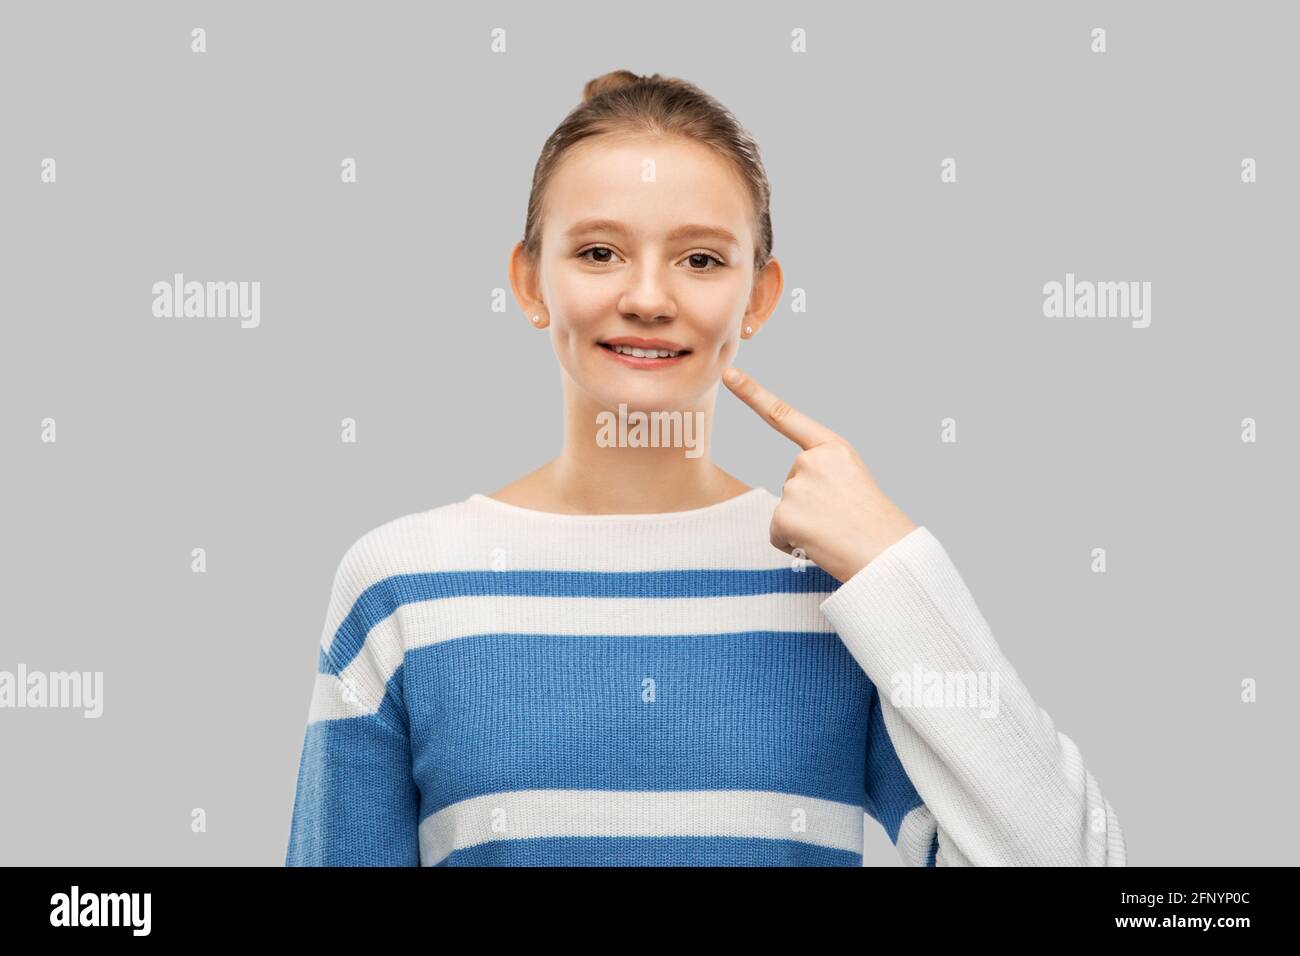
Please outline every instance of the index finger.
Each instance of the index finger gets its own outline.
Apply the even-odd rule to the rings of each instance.
[[[729,389],[756,412],[775,429],[806,450],[831,441],[840,440],[839,435],[777,397],[751,377],[733,366],[724,373],[723,380]]]

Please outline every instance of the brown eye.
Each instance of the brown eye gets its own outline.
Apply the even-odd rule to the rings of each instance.
[[[693,266],[698,265],[702,268],[693,268],[689,271],[699,271],[703,272],[710,271],[725,266],[725,263],[717,257],[711,254],[701,252],[690,254],[687,259]],[[715,267],[709,269],[709,263],[717,263]]]
[[[612,250],[606,247],[598,246],[585,250],[577,255],[580,258],[584,258],[592,253],[605,253],[611,256],[613,255]],[[604,264],[613,260],[606,258],[599,258],[597,259],[588,259],[587,261],[597,262]]]

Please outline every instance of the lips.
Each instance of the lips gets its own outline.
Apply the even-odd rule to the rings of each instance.
[[[682,344],[667,340],[655,338],[645,338],[633,336],[619,336],[598,341],[598,344],[606,347],[623,346],[629,348],[644,350],[661,350],[673,352],[690,352],[689,348]]]
[[[661,357],[661,350],[657,348],[648,350],[637,347],[607,344],[602,342],[597,344],[605,355],[625,366],[638,369],[660,369],[675,365],[687,360],[692,353],[688,350],[684,350],[675,355],[665,357]]]

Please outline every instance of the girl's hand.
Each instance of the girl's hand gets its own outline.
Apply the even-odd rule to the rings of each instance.
[[[729,368],[722,377],[726,386],[774,428],[804,449],[798,454],[782,488],[781,499],[774,512],[770,532],[771,544],[788,554],[799,548],[805,556],[843,584],[896,541],[918,527],[880,490],[869,469],[848,442],[834,432],[788,405],[736,368]]]

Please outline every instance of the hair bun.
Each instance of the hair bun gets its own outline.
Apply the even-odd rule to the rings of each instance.
[[[619,69],[604,74],[587,82],[582,90],[582,102],[586,103],[593,98],[609,91],[616,90],[643,80],[644,78],[633,72],[623,69]]]

